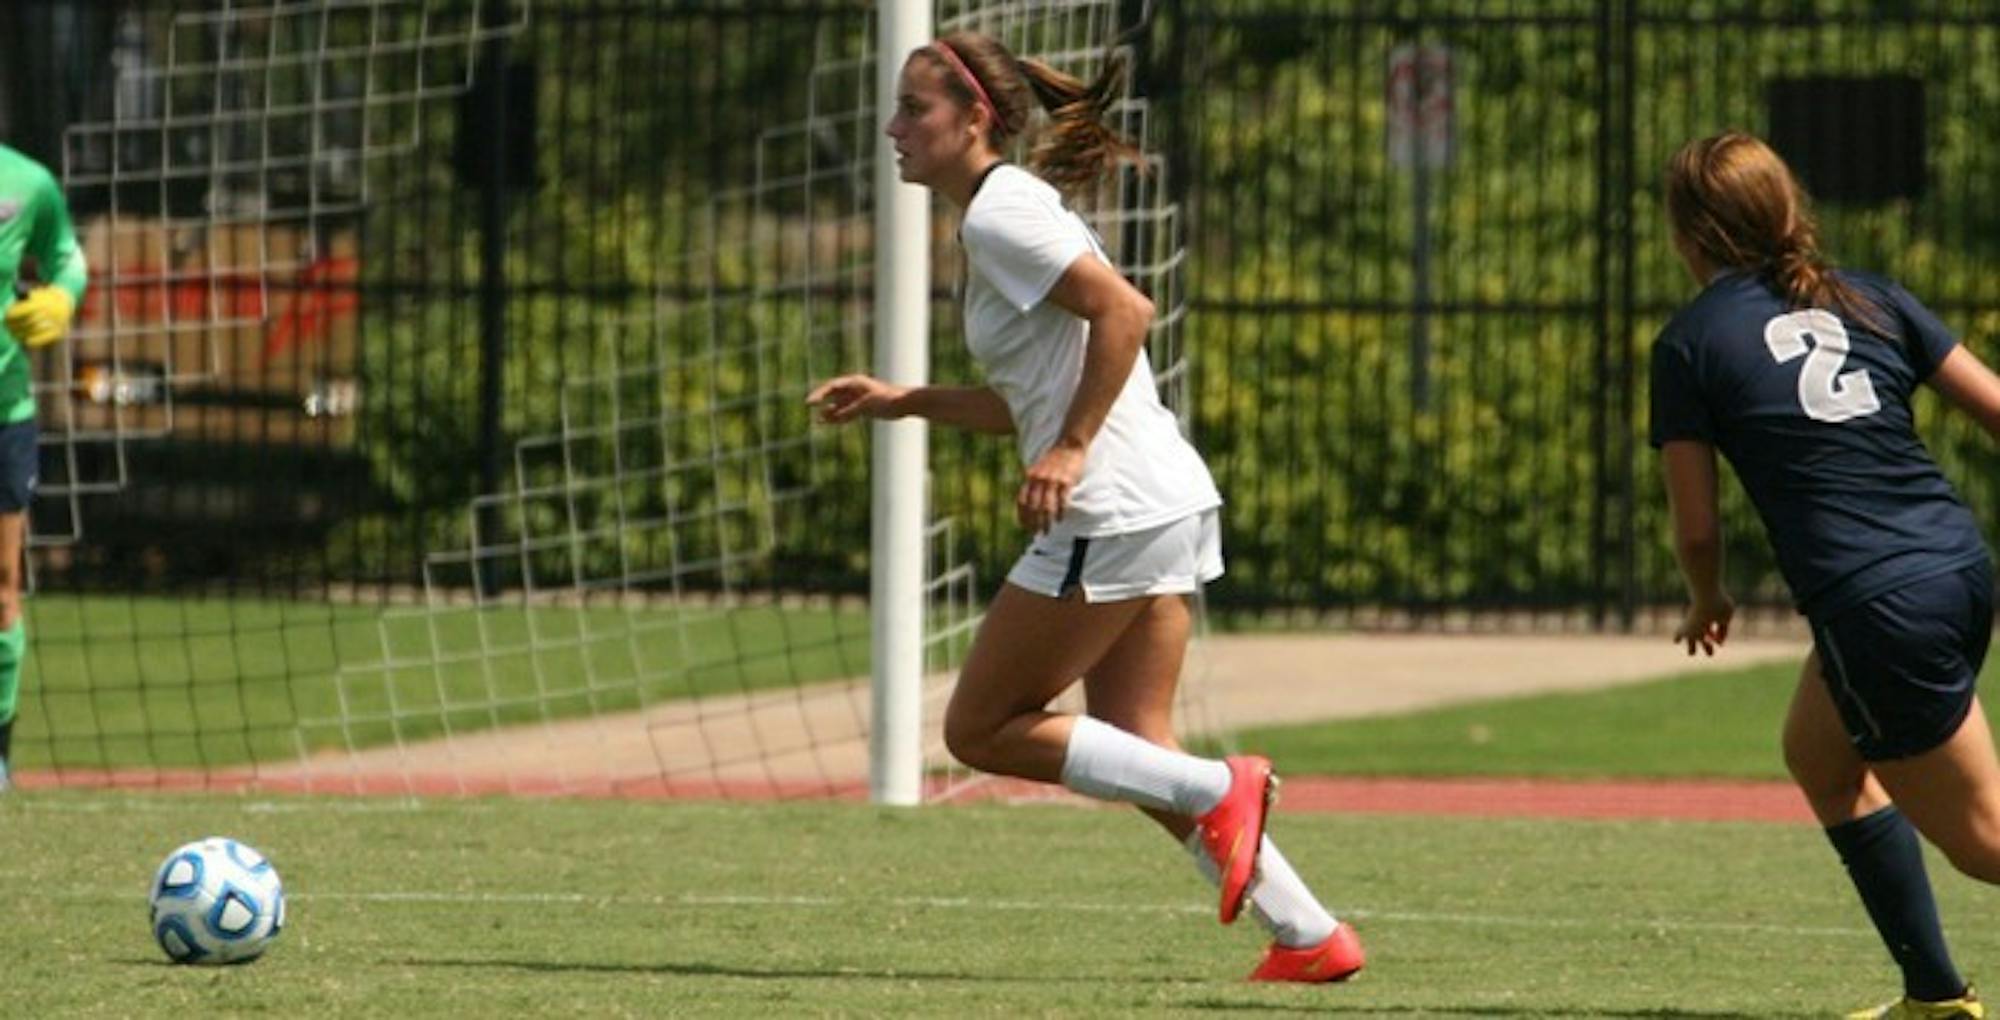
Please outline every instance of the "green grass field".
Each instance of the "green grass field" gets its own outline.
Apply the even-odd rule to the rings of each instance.
[[[1129,811],[1051,806],[955,806],[902,811],[841,804],[726,804],[514,799],[420,801],[29,791],[0,799],[0,893],[15,920],[0,929],[0,960],[9,970],[0,1016],[319,1016],[1214,1015],[1625,1017],[1824,1016],[1893,995],[1898,981],[1823,838],[1811,825],[1462,819],[1282,813],[1272,831],[1324,899],[1362,930],[1373,958],[1362,978],[1344,987],[1268,988],[1241,981],[1263,944],[1253,922],[1224,930],[1184,854]],[[1395,718],[1249,733],[1289,773],[1774,776],[1776,728],[1792,673],[1787,665],[1577,694],[1514,699]],[[145,885],[167,849],[207,834],[234,835],[270,853],[287,882],[292,925],[267,960],[222,970],[172,968],[153,945],[142,916]],[[1957,958],[1973,979],[1992,983],[2000,936],[1979,923],[1994,895],[1931,861]]]
[[[756,606],[728,609],[507,607],[426,612],[245,599],[128,599],[55,596],[28,601],[32,649],[23,697],[26,708],[16,744],[24,768],[224,765],[295,758],[301,749],[382,743],[502,724],[633,708],[641,703],[767,688],[867,673],[869,624],[865,613],[840,609]],[[61,735],[55,759],[48,752],[50,733]]]
[[[738,805],[521,800],[415,802],[32,792],[0,799],[0,898],[10,907],[0,946],[8,977],[0,1014],[25,1017],[258,1015],[281,1016],[1254,1015],[1614,1017],[1819,1016],[1893,993],[1896,980],[1820,835],[1809,826],[1465,820],[1280,815],[1273,832],[1328,903],[1359,926],[1373,954],[1369,970],[1346,987],[1260,987],[1240,981],[1262,947],[1253,921],[1225,930],[1184,854],[1134,814],[1116,809],[986,806],[901,810],[830,804]],[[143,892],[160,857],[180,841],[211,833],[233,834],[269,852],[291,896],[291,925],[268,957],[248,967],[188,970],[167,965],[146,932]],[[1981,923],[1993,895],[1932,864],[1961,964],[1989,982],[2000,959],[2000,935]]]
[[[1251,730],[1239,735],[1242,745],[1270,755],[1285,771],[1300,774],[1394,775],[1516,775],[1579,778],[1699,777],[1703,778],[1786,779],[1779,748],[1780,725],[1796,682],[1799,666],[1787,662],[1716,673],[1695,674],[1609,689],[1505,698],[1383,718],[1370,718]]]
[[[1787,779],[1780,752],[1780,728],[1799,674],[1797,663],[1776,663],[1717,673],[1695,674],[1606,689],[1505,698],[1395,716],[1255,729],[1239,734],[1241,745],[1271,756],[1286,771],[1299,774],[1435,776],[1505,775],[1574,778],[1672,778]],[[1990,660],[1980,679],[1983,691],[2000,682],[2000,660]]]

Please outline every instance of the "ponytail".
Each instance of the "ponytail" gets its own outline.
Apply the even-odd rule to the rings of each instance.
[[[1030,157],[1030,167],[1060,190],[1069,191],[1084,188],[1110,172],[1121,161],[1137,163],[1141,157],[1138,148],[1111,128],[1104,120],[1121,91],[1128,66],[1122,55],[1108,59],[1102,73],[1089,85],[1036,59],[1020,60],[1017,66],[1050,120]]]
[[[1788,303],[1795,308],[1811,307],[1832,308],[1845,317],[1892,341],[1898,340],[1898,334],[1876,302],[1839,278],[1818,251],[1816,232],[1809,214],[1802,209],[1798,228],[1781,240],[1777,251],[1769,263],[1768,274],[1773,284],[1786,295]]]

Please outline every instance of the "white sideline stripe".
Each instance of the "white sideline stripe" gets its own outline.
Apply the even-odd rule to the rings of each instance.
[[[815,896],[779,896],[744,894],[690,894],[674,896],[611,896],[557,893],[470,893],[407,891],[294,893],[287,896],[292,901],[440,904],[733,907],[852,909],[875,905],[973,911],[1114,914],[1211,915],[1214,907],[1206,904],[1136,904],[928,897],[896,897],[868,900]],[[1418,912],[1353,908],[1334,911],[1339,917],[1416,924],[1442,924],[1578,930],[1644,929],[1649,931],[1698,932],[1805,937],[1858,938],[1874,936],[1866,928],[1837,926],[1800,926],[1731,922],[1680,921],[1660,918],[1615,918],[1575,919],[1458,913]],[[66,899],[126,899],[131,894],[81,888],[57,895]]]
[[[357,798],[344,800],[280,801],[245,801],[236,808],[247,814],[286,814],[297,813],[332,814],[418,813],[437,810],[441,806],[436,800],[428,801],[419,798]],[[187,804],[172,799],[143,798],[115,801],[95,799],[71,801],[20,798],[19,809],[26,812],[97,814],[104,813],[186,813]],[[449,810],[485,813],[494,810],[490,805],[474,803],[450,803]]]

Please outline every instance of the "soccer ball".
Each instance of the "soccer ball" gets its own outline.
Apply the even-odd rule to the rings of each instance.
[[[207,965],[246,962],[259,957],[279,934],[285,921],[285,905],[279,876],[269,861],[255,849],[229,838],[211,837],[176,848],[160,865],[150,891],[150,917],[154,938],[174,963]]]

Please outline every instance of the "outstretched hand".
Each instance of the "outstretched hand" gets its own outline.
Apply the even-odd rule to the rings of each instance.
[[[893,385],[864,374],[849,374],[830,379],[813,388],[805,402],[816,409],[818,420],[826,424],[841,424],[861,418],[886,419],[902,417],[896,403],[909,391],[905,388]]]
[[[1673,640],[1686,646],[1688,655],[1693,656],[1698,646],[1706,655],[1713,656],[1716,647],[1722,645],[1726,640],[1735,609],[1733,601],[1726,594],[1718,593],[1713,596],[1696,600],[1690,605],[1682,622],[1674,633]]]

